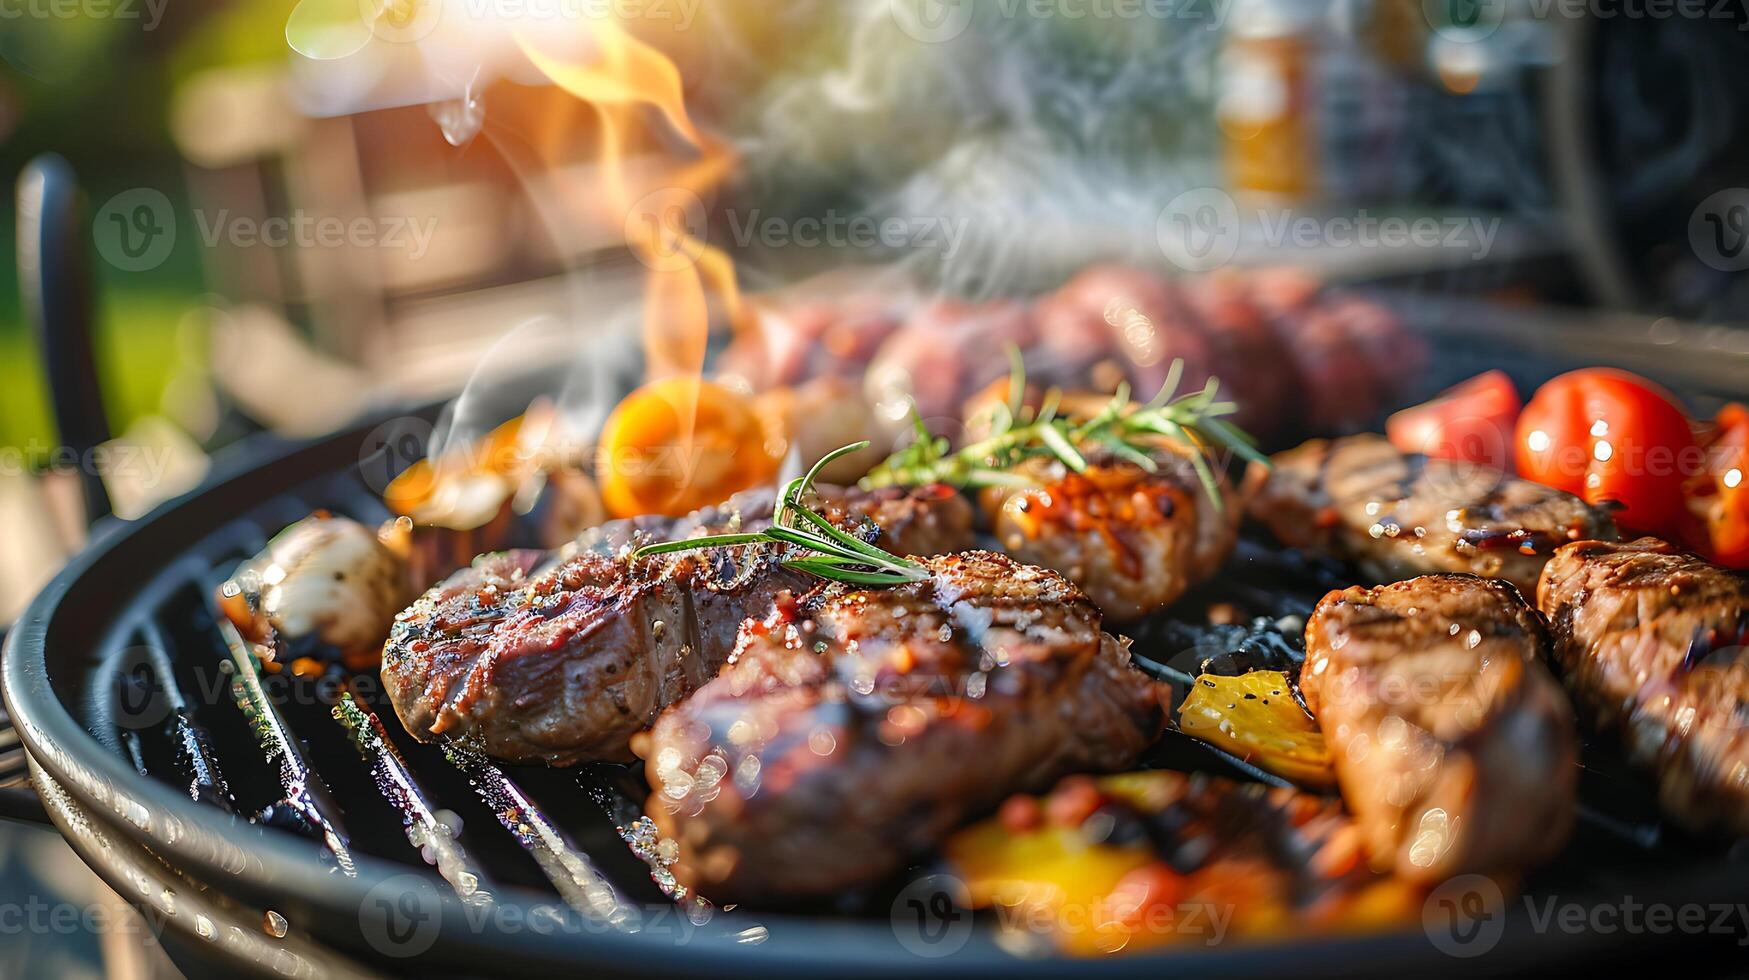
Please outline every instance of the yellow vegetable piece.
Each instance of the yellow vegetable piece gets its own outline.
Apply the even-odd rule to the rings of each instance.
[[[611,515],[625,517],[652,514],[679,516],[708,505],[719,503],[738,491],[773,481],[780,461],[767,445],[767,435],[748,398],[721,385],[693,378],[677,377],[655,381],[634,391],[619,404],[604,425],[599,442],[597,476],[603,500]]]
[[[1179,709],[1179,728],[1187,734],[1214,745],[1254,765],[1302,785],[1323,788],[1335,786],[1335,777],[1325,740],[1317,724],[1293,698],[1286,675],[1278,671],[1259,670],[1236,676],[1200,675]]]

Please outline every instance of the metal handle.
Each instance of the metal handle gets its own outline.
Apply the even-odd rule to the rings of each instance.
[[[62,443],[83,461],[91,450],[111,438],[96,367],[93,308],[83,201],[71,166],[59,155],[45,154],[28,163],[18,182],[18,266],[26,316],[36,331],[42,353],[54,417]],[[81,468],[87,524],[94,524],[111,513],[111,503],[100,474],[89,467]]]

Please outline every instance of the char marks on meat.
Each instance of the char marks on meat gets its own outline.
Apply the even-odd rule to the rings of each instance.
[[[1546,567],[1538,592],[1538,603],[1553,625],[1555,656],[1574,699],[1596,725],[1621,729],[1630,759],[1654,772],[1663,809],[1677,822],[1694,831],[1749,835],[1749,636],[1749,575],[1720,568],[1654,538],[1627,543],[1582,542],[1562,547]]]
[[[1432,575],[1374,588],[1355,587],[1332,593],[1320,602],[1307,626],[1307,657],[1300,676],[1302,694],[1327,738],[1344,799],[1357,815],[1376,865],[1417,881],[1438,882],[1455,874],[1508,871],[1530,867],[1560,851],[1570,833],[1576,808],[1577,739],[1571,706],[1541,660],[1548,642],[1541,619],[1509,584],[1465,575]]]
[[[1133,763],[1164,724],[1153,683],[1131,666],[1124,646],[1101,630],[1100,612],[1062,576],[991,553],[972,552],[927,560],[929,580],[880,592],[833,585],[811,596],[802,607],[746,631],[729,666],[694,695],[666,712],[640,744],[654,792],[647,810],[682,849],[674,872],[715,900],[828,894],[890,874],[970,816],[1018,790],[1040,786],[1070,770],[1115,770]]]
[[[1055,459],[1036,458],[1021,462],[1014,474],[1032,478],[1034,486],[986,488],[979,496],[980,507],[1003,550],[1017,560],[1058,570],[1087,592],[1099,608],[1116,621],[1131,622],[1171,604],[1189,588],[1213,575],[1231,551],[1237,536],[1237,507],[1219,508],[1202,486],[1187,455],[1195,450],[1163,447],[1153,454],[1160,468],[1152,474],[1131,462],[1093,457],[1084,472],[1074,472]]]
[[[816,587],[817,579],[781,568],[774,559],[720,550],[633,562],[622,552],[636,541],[661,540],[769,523],[771,496],[740,499],[678,520],[640,518],[600,530],[552,562],[541,551],[487,555],[428,592],[397,618],[384,652],[382,674],[387,692],[407,730],[422,739],[463,737],[494,758],[562,765],[591,760],[629,760],[629,737],[649,725],[663,707],[699,688],[728,658],[743,620],[765,618],[778,601]],[[970,505],[949,490],[925,488],[913,491],[827,491],[822,496],[825,512],[844,527],[874,535],[878,520],[891,524],[897,540],[918,548],[960,548],[970,544]]]
[[[1323,551],[1356,563],[1365,575],[1386,582],[1437,572],[1463,572],[1510,581],[1528,596],[1534,593],[1539,572],[1557,547],[1574,540],[1615,537],[1613,522],[1606,513],[1564,492],[1502,474],[1487,467],[1403,454],[1382,437],[1368,434],[1333,440],[1314,440],[1273,457],[1274,465],[1250,500],[1249,512],[1287,545]]]

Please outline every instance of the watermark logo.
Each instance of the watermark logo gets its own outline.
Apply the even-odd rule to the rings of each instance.
[[[707,249],[708,222],[705,204],[697,194],[684,188],[668,187],[650,192],[633,204],[624,218],[625,241],[634,243],[634,252],[639,261],[654,271],[669,272],[681,271],[696,264]]]
[[[140,730],[157,726],[167,719],[171,711],[171,700],[163,687],[157,670],[155,653],[148,647],[135,646],[123,651],[114,669],[111,693],[112,720],[117,727],[127,730]]]
[[[730,233],[737,247],[744,249],[756,245],[772,249],[782,248],[935,251],[945,260],[952,260],[964,245],[970,225],[968,218],[943,215],[875,215],[840,211],[828,208],[823,214],[788,217],[764,214],[757,208],[743,214],[732,211],[726,214]]]
[[[1688,226],[1689,240],[1694,253],[1703,263],[1716,270],[1732,273],[1749,268],[1749,188],[1733,187],[1716,192],[1702,201],[1691,215]]]
[[[1241,232],[1237,207],[1233,197],[1216,188],[1203,187],[1185,191],[1172,199],[1158,215],[1156,225],[1157,243],[1170,262],[1187,272],[1206,272],[1224,265],[1232,259],[1238,248]]]
[[[402,44],[415,43],[430,35],[441,19],[443,0],[357,0],[360,17],[373,36],[386,42]]]
[[[1423,926],[1428,939],[1438,950],[1453,957],[1466,958],[1481,956],[1494,948],[1504,933],[1505,921],[1505,898],[1499,886],[1488,876],[1476,874],[1466,874],[1453,877],[1436,888],[1428,895],[1423,908]]]
[[[383,955],[396,958],[409,958],[423,954],[435,944],[441,930],[442,899],[436,887],[425,877],[414,874],[399,874],[386,879],[371,888],[360,903],[359,918],[362,935],[371,947]]]
[[[1437,34],[1449,40],[1464,42],[1481,41],[1491,36],[1504,22],[1508,0],[1422,0],[1421,6],[1427,22]]]
[[[154,188],[135,188],[113,196],[99,208],[93,220],[93,237],[100,255],[116,269],[126,272],[148,271],[161,265],[171,254],[177,238],[176,215],[167,196]]]
[[[433,426],[422,418],[407,416],[387,420],[371,430],[360,444],[359,471],[364,483],[377,494],[383,494],[395,478],[415,463],[426,458],[432,445]]]
[[[974,0],[888,0],[891,15],[902,32],[917,41],[931,44],[948,42],[960,36],[969,26],[975,14]]]
[[[952,875],[938,874],[917,879],[899,893],[891,908],[891,925],[895,936],[903,948],[919,957],[940,958],[955,954],[967,944],[973,929],[970,894],[963,881]]]

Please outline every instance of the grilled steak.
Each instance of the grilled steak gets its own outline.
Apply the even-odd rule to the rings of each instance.
[[[1548,643],[1541,620],[1510,585],[1466,575],[1433,575],[1375,588],[1354,587],[1325,596],[1307,623],[1307,658],[1300,676],[1302,693],[1327,738],[1344,800],[1357,816],[1376,865],[1414,880],[1433,883],[1459,873],[1506,871],[1530,866],[1558,852],[1570,834],[1576,807],[1577,741],[1572,712],[1565,696],[1539,659]]]
[[[482,751],[499,759],[563,765],[581,761],[629,759],[628,738],[651,723],[659,710],[710,680],[728,657],[743,620],[764,618],[781,595],[808,591],[817,580],[779,568],[774,558],[715,552],[636,562],[617,552],[631,544],[634,528],[653,541],[724,529],[740,519],[737,506],[725,505],[674,521],[641,519],[622,523],[550,562],[544,552],[487,555],[427,593],[397,618],[383,653],[384,685],[406,729],[418,738],[454,737],[474,739]],[[855,499],[899,529],[898,540],[923,548],[962,546],[969,541],[969,506],[957,496],[926,491],[871,494],[837,491],[837,500]],[[874,531],[865,512],[838,506],[826,512],[846,527]],[[768,498],[746,527],[770,522]]]
[[[1671,817],[1690,830],[1749,834],[1749,652],[1749,575],[1716,567],[1654,538],[1628,543],[1581,542],[1561,548],[1545,569],[1537,598],[1553,625],[1555,655],[1568,688],[1587,716],[1603,728],[1621,728],[1630,758],[1654,772],[1662,805]]]
[[[1217,508],[1198,480],[1188,456],[1163,449],[1154,455],[1162,467],[1152,475],[1129,461],[1094,459],[1083,473],[1072,472],[1058,461],[1040,458],[1024,461],[1015,471],[1036,481],[1034,487],[991,487],[980,493],[980,506],[1003,550],[1017,560],[1058,570],[1083,589],[1113,621],[1134,621],[1167,605],[1217,570],[1235,543],[1239,515],[1237,507]]]
[[[1314,440],[1273,457],[1274,466],[1250,500],[1249,511],[1287,545],[1324,551],[1356,563],[1364,574],[1384,583],[1435,572],[1464,572],[1510,581],[1526,595],[1533,595],[1542,567],[1557,547],[1575,540],[1616,536],[1609,515],[1567,493],[1501,474],[1485,467],[1404,454],[1379,435],[1360,435],[1334,440]]]
[[[715,900],[826,894],[889,874],[970,816],[1012,792],[1041,785],[1068,771],[1129,766],[1158,733],[1164,718],[1152,682],[1129,665],[1126,648],[1102,630],[1099,610],[1063,576],[987,552],[927,559],[930,580],[885,591],[829,586],[745,633],[729,666],[691,697],[669,709],[637,744],[654,791],[647,810],[681,849],[674,873]]]

